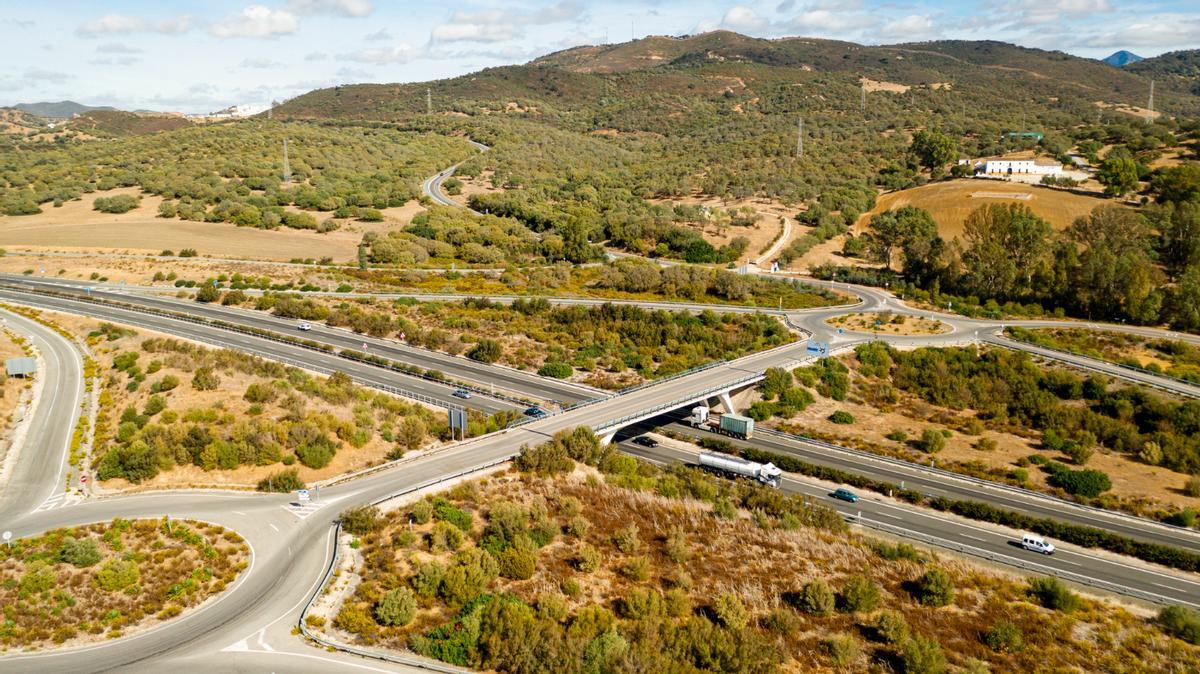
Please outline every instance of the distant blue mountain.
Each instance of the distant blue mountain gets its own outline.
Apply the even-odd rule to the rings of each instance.
[[[1121,67],[1134,62],[1145,60],[1140,56],[1125,50],[1120,50],[1103,59],[1103,62],[1116,67]]]

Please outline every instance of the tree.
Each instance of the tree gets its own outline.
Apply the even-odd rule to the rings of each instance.
[[[934,428],[927,428],[922,431],[922,435],[919,442],[921,450],[932,455],[944,449],[946,440],[942,432]]]
[[[917,157],[921,165],[932,170],[939,169],[957,157],[957,147],[955,141],[938,131],[922,130],[914,134],[909,150]]]
[[[1158,621],[1165,631],[1173,636],[1192,644],[1200,645],[1200,613],[1195,610],[1181,606],[1170,606],[1161,610],[1158,616]]]
[[[1151,210],[1150,215],[1160,235],[1158,246],[1162,261],[1168,272],[1175,279],[1186,273],[1189,268],[1200,265],[1200,200],[1175,204],[1173,203]]]
[[[1078,264],[1070,273],[1070,296],[1090,317],[1114,319],[1127,316],[1139,322],[1156,321],[1162,304],[1162,294],[1157,290],[1164,280],[1151,257],[1152,238],[1146,220],[1132,210],[1116,206],[1102,206],[1093,210],[1088,216],[1077,218],[1066,232],[1071,241],[1084,248],[1078,255]]]
[[[1113,157],[1111,153],[1109,157],[1102,162],[1096,176],[1097,180],[1104,186],[1105,193],[1111,196],[1120,197],[1137,189],[1139,180],[1138,168],[1135,160],[1130,157],[1118,155]]]
[[[1151,180],[1151,187],[1156,193],[1158,202],[1172,202],[1177,204],[1190,201],[1200,201],[1200,164],[1188,163],[1165,168]]]
[[[419,416],[411,415],[404,418],[400,425],[396,435],[396,441],[406,449],[413,450],[420,448],[424,443],[428,431],[427,426]]]
[[[966,245],[962,255],[964,273],[963,283],[969,291],[981,297],[992,298],[1012,298],[1029,290],[1031,280],[1039,263],[1049,250],[1048,241],[1052,231],[1051,226],[1023,204],[990,204],[979,207],[968,216],[964,224],[963,239]]]
[[[377,622],[386,626],[403,626],[412,621],[416,611],[416,601],[412,591],[406,587],[400,587],[387,592],[374,608],[374,615]]]

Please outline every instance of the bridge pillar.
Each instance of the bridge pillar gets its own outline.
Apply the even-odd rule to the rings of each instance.
[[[730,391],[726,391],[719,394],[719,400],[727,413],[736,413],[737,411],[733,403]]]
[[[600,442],[601,446],[608,445],[612,443],[614,439],[616,434],[619,429],[614,429],[607,432],[601,437]]]

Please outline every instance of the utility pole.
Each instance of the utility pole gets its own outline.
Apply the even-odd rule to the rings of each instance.
[[[803,157],[804,150],[803,141],[803,119],[801,116],[798,124],[797,147],[797,157],[799,158]]]
[[[432,114],[432,108],[431,89],[427,88],[426,96],[427,110],[427,114]]]
[[[1152,78],[1150,85],[1150,88],[1148,104],[1148,110],[1146,118],[1147,125],[1153,121],[1154,111],[1154,86],[1155,82]]]
[[[285,138],[283,142],[283,168],[282,179],[284,183],[290,183],[292,180],[292,176],[288,156],[288,140]]]

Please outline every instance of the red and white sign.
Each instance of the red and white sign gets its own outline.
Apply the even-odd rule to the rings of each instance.
[[[86,474],[81,476],[79,481],[82,483],[86,483],[88,481],[88,477]]]

